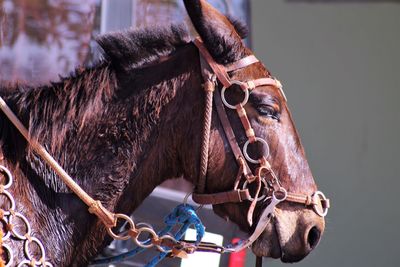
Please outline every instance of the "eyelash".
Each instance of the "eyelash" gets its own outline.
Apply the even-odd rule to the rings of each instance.
[[[277,120],[279,120],[279,113],[272,107],[268,105],[261,105],[257,107],[257,111],[261,114],[260,115],[264,116]]]

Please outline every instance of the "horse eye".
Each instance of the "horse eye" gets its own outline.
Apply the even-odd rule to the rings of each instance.
[[[278,113],[272,106],[268,105],[261,105],[257,106],[257,108],[258,113],[262,116],[269,117],[276,120],[279,120],[279,115]]]

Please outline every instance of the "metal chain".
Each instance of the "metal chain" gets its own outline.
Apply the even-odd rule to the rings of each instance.
[[[168,253],[172,253],[173,256],[180,257],[184,257],[188,254],[194,253],[198,247],[196,245],[185,242],[180,241],[176,239],[171,235],[167,234],[160,236],[155,231],[150,225],[144,224],[138,224],[136,225],[130,217],[124,214],[115,214],[115,217],[129,227],[121,233],[115,233],[112,228],[107,228],[108,233],[116,240],[126,240],[131,239],[139,247],[147,249],[155,247],[159,252]],[[148,238],[143,236],[148,235]]]
[[[50,267],[54,266],[50,262],[46,260],[46,251],[41,241],[32,235],[32,228],[27,218],[21,213],[16,211],[15,199],[8,190],[12,186],[13,178],[9,170],[0,164],[0,172],[3,176],[5,180],[0,182],[0,197],[4,200],[1,205],[0,210],[0,243],[3,261],[5,267],[14,266],[20,267],[29,266],[33,267],[37,266],[46,267]],[[154,247],[160,252],[166,253],[170,253],[174,256],[179,257],[184,257],[188,254],[194,253],[197,249],[198,245],[188,242],[179,241],[169,234],[159,236],[151,226],[146,224],[135,224],[131,218],[124,214],[115,214],[116,220],[128,225],[127,229],[120,233],[115,233],[112,227],[107,227],[108,232],[115,240],[125,240],[132,239],[137,246],[146,249]],[[20,263],[13,262],[15,261],[13,252],[11,248],[12,247],[6,243],[11,239],[23,242],[24,258]],[[39,256],[35,257],[33,250],[34,246],[39,252]]]
[[[16,207],[14,198],[8,190],[11,186],[13,182],[13,178],[9,170],[0,164],[0,172],[5,179],[0,185],[0,196],[5,200],[0,208],[0,220],[2,229],[1,234],[2,234],[1,238],[2,242],[0,244],[4,255],[3,256],[5,267],[14,266],[22,267],[25,266],[29,266],[33,267],[35,266],[50,267],[54,266],[50,262],[46,260],[46,253],[42,243],[38,238],[31,236],[31,226],[27,218],[21,213],[15,211],[15,207]],[[14,264],[14,257],[13,252],[10,246],[6,244],[12,237],[14,240],[23,242],[24,257],[26,258],[17,264]],[[36,257],[32,250],[35,246],[39,251],[39,257]],[[18,227],[17,226],[16,222],[19,222]],[[20,227],[21,223],[23,227]],[[24,230],[19,230],[21,228]]]

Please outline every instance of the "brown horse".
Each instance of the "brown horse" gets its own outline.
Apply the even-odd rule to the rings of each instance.
[[[157,185],[168,179],[182,176],[195,185],[198,181],[203,119],[204,95],[198,49],[189,41],[187,32],[182,27],[172,26],[167,28],[113,33],[100,37],[98,42],[104,51],[104,59],[91,68],[78,69],[75,74],[58,82],[36,88],[20,85],[12,88],[3,86],[0,91],[13,93],[2,93],[3,98],[28,128],[32,137],[42,143],[84,190],[111,211],[128,214],[132,213]],[[1,164],[9,168],[14,177],[14,185],[9,189],[15,198],[17,211],[23,213],[31,223],[33,235],[43,242],[50,262],[57,266],[85,266],[110,242],[105,229],[99,220],[88,212],[86,207],[58,178],[55,174],[29,147],[26,142],[5,116],[0,114],[1,146],[0,150]],[[276,87],[264,86],[254,89],[245,108],[256,134],[268,141],[270,148],[269,160],[283,187],[292,192],[310,195],[317,190],[301,144],[285,100]],[[324,219],[303,205],[286,202],[279,205],[274,218],[251,248],[257,256],[280,258],[287,263],[301,260],[317,245],[324,229]],[[242,43],[243,27],[225,17],[202,0],[192,1],[186,0],[185,4],[191,19],[212,57],[219,63],[225,65],[236,61],[252,53]],[[217,115],[213,111],[209,144],[206,192],[213,193],[231,189],[235,181],[238,166]],[[249,202],[213,205],[214,211],[219,215],[231,220],[249,233],[253,230],[246,218]],[[269,76],[263,64],[257,63],[232,73],[232,79],[245,80]],[[228,116],[239,144],[243,146],[246,136],[234,111],[228,111]],[[22,243],[12,240],[9,245],[15,254],[15,259],[24,259]],[[263,205],[256,207],[253,220],[258,221]],[[258,148],[254,148],[254,153],[263,152]],[[233,94],[232,99],[241,97]]]

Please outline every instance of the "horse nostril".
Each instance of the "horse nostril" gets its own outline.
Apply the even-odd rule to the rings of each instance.
[[[312,251],[317,245],[320,239],[321,235],[321,231],[315,226],[310,229],[308,234],[307,241]]]

